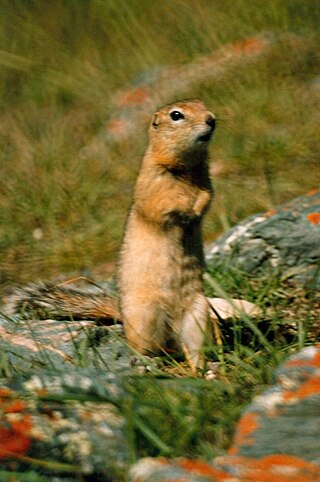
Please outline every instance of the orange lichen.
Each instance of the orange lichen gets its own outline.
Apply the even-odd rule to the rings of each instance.
[[[7,429],[0,427],[0,459],[3,459],[14,456],[15,454],[20,455],[25,454],[28,450],[31,444],[30,438],[22,433],[20,433],[14,430]]]
[[[233,46],[234,49],[239,52],[249,53],[249,54],[253,53],[257,53],[261,52],[265,49],[267,45],[265,40],[261,38],[257,37],[249,37],[249,38],[236,42]]]
[[[29,414],[20,414],[19,418],[15,420],[10,420],[10,424],[12,428],[15,432],[22,433],[22,434],[29,433],[32,427],[31,418]]]
[[[13,400],[8,403],[8,402],[4,405],[3,409],[4,413],[18,413],[22,411],[25,407],[25,403],[23,401],[19,400]]]
[[[274,465],[281,465],[290,466],[300,470],[301,469],[308,468],[313,467],[311,468],[316,468],[316,466],[305,460],[291,455],[285,454],[274,454],[263,457],[261,460],[260,458],[259,464],[261,467],[268,468]]]
[[[235,436],[234,445],[229,451],[230,454],[234,454],[238,453],[240,445],[252,445],[255,443],[255,439],[251,436],[253,432],[259,428],[258,415],[252,413],[248,413],[243,416],[240,420],[238,424],[237,431]]]
[[[294,399],[303,399],[315,395],[320,395],[320,378],[317,376],[310,377],[295,390],[289,391],[284,392],[283,396],[286,401]]]
[[[30,431],[32,427],[30,415],[26,414],[22,414],[17,420],[6,420],[7,427],[0,426],[0,459],[2,459],[16,455],[21,455],[26,453],[31,445],[31,440],[29,436]]]
[[[136,87],[138,88],[133,88],[123,92],[120,96],[119,101],[120,106],[127,105],[127,106],[138,105],[143,104],[150,96],[150,94],[148,90],[142,87]]]
[[[224,469],[230,466],[239,468],[239,480],[243,481],[262,482],[290,482],[293,480],[297,482],[315,482],[316,478],[319,474],[320,467],[318,465],[290,455],[284,454],[274,454],[259,459],[255,459],[244,457],[232,457],[229,461],[227,456],[223,460]]]
[[[179,467],[189,474],[171,477],[166,473],[161,480],[167,480],[171,482],[182,482],[189,479],[192,475],[206,478],[206,480],[219,481],[237,480],[243,482],[279,482],[311,482],[315,482],[318,478],[320,467],[316,464],[291,455],[283,454],[273,454],[258,459],[240,456],[221,456],[217,458],[213,464],[195,460],[181,459],[175,461],[163,460],[164,467]],[[142,477],[134,480],[136,482],[146,480]],[[151,480],[149,470],[147,480]],[[154,465],[154,461],[153,459],[150,468]],[[159,471],[159,466],[154,468]],[[231,475],[236,472],[237,476]]]
[[[315,212],[313,213],[309,213],[307,216],[308,221],[316,225],[320,223],[320,212]]]
[[[277,210],[273,209],[271,210],[270,210],[266,212],[265,212],[263,216],[267,218],[274,215],[275,213],[276,215],[276,211]]]
[[[306,195],[307,197],[311,197],[319,192],[320,192],[318,189],[316,189],[309,191]]]
[[[216,469],[210,465],[204,462],[200,461],[186,459],[182,459],[179,464],[183,469],[189,472],[203,476],[211,477],[215,480],[223,480],[230,479],[230,474],[221,471]]]
[[[5,388],[0,388],[0,459],[11,457],[24,454],[27,452],[31,444],[31,440],[29,435],[32,428],[31,415],[25,412],[26,406],[24,401],[13,398],[13,392]]]
[[[294,367],[305,367],[320,368],[320,351],[315,354],[313,358],[309,359],[295,359],[289,360],[286,362],[286,366],[291,368]]]

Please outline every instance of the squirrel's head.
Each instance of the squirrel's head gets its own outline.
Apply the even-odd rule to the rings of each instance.
[[[197,159],[197,153],[206,153],[211,138],[216,124],[215,117],[200,100],[185,100],[170,104],[160,109],[153,115],[149,130],[150,140],[150,146],[152,150],[160,155],[170,158],[173,156],[181,162],[185,159]]]

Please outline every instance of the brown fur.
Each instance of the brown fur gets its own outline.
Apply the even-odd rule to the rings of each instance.
[[[126,336],[130,345],[142,354],[152,354],[173,345],[184,351],[192,368],[202,365],[201,351],[208,319],[208,304],[203,293],[202,278],[204,260],[201,231],[201,221],[211,201],[212,193],[208,170],[208,143],[214,128],[214,117],[199,100],[177,102],[164,107],[154,114],[149,130],[150,142],[142,162],[141,169],[135,187],[133,204],[129,214],[119,260],[118,279],[121,314]],[[10,312],[28,310],[34,313],[61,317],[71,315],[75,318],[119,319],[117,300],[107,293],[88,293],[63,286],[31,285],[16,292],[12,299]],[[178,112],[183,118],[171,119],[172,112]]]
[[[33,283],[16,290],[10,297],[5,307],[7,314],[13,314],[17,313],[28,314],[41,319],[52,317],[56,318],[91,319],[97,319],[109,323],[120,319],[118,304],[118,299],[107,291],[103,290],[88,292],[75,287],[62,286],[50,284],[38,283]]]
[[[202,274],[204,262],[201,231],[201,220],[208,207],[212,197],[212,190],[209,178],[207,160],[207,145],[214,126],[214,118],[201,101],[183,101],[172,104],[161,109],[154,115],[150,127],[150,140],[135,187],[133,204],[128,219],[120,256],[118,279],[120,294],[120,304],[126,337],[131,345],[142,354],[154,353],[172,344],[184,350],[191,366],[202,366],[201,351],[208,318],[208,305],[202,289]],[[184,119],[174,120],[169,116],[174,110],[183,114]]]

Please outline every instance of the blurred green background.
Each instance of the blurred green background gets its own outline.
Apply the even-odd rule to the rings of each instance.
[[[201,98],[217,116],[218,128],[211,148],[216,200],[205,221],[205,240],[212,240],[249,214],[267,210],[296,195],[318,187],[320,179],[319,159],[320,143],[320,55],[319,50],[320,2],[316,0],[171,0],[2,0],[0,6],[0,277],[2,287],[37,279],[50,279],[61,273],[87,273],[89,268],[98,267],[92,275],[106,278],[117,255],[127,210],[130,205],[132,188],[147,141],[146,131],[114,145],[101,145],[98,153],[85,157],[78,153],[90,144],[112,114],[114,94],[142,75],[162,66],[187,64],[220,49],[225,45],[264,32],[292,32],[301,38],[291,50],[278,45],[258,64],[232,69],[218,82],[209,81],[194,82],[186,97]]]

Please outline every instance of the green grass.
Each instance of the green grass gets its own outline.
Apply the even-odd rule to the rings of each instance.
[[[35,472],[31,472],[23,474],[24,473],[18,472],[9,472],[0,470],[0,474],[2,482],[48,482],[48,478],[40,475]]]
[[[131,198],[132,187],[147,140],[144,133],[114,147],[106,146],[87,160],[78,154],[102,128],[111,110],[111,101],[117,89],[159,66],[184,64],[215,51],[225,44],[265,31],[279,32],[288,31],[304,37],[305,41],[292,49],[276,46],[260,64],[229,70],[219,83],[207,82],[195,83],[184,95],[202,98],[218,116],[218,128],[212,146],[212,155],[216,197],[215,204],[205,221],[205,239],[212,239],[250,213],[269,209],[280,202],[317,186],[320,180],[317,167],[319,152],[318,120],[319,104],[318,68],[320,63],[318,49],[320,17],[312,1],[273,0],[266,5],[260,1],[191,2],[133,1],[48,1],[44,13],[42,2],[14,0],[0,4],[0,107],[1,111],[0,138],[1,143],[0,214],[0,282],[5,286],[38,278],[51,278],[61,273],[85,272],[97,265],[115,260]]]
[[[274,380],[274,371],[283,360],[306,344],[313,342],[315,337],[312,327],[319,331],[318,315],[320,310],[314,306],[315,299],[302,289],[294,288],[279,276],[269,276],[265,279],[256,279],[238,271],[225,271],[220,268],[211,270],[206,285],[207,295],[246,299],[256,303],[262,310],[263,314],[257,320],[243,315],[240,319],[219,323],[222,341],[222,347],[211,342],[206,345],[206,355],[207,361],[219,363],[215,380],[210,382],[200,378],[190,378],[190,371],[185,364],[178,364],[165,357],[165,367],[160,371],[154,368],[147,376],[130,379],[126,387],[129,397],[125,403],[124,414],[133,433],[128,438],[132,445],[132,453],[137,457],[162,455],[171,457],[186,456],[194,458],[201,457],[209,460],[226,450],[232,442],[236,422],[251,399],[269,386]]]
[[[157,360],[143,359],[142,364],[148,365],[148,370],[139,375],[135,367],[131,374],[118,378],[124,390],[120,398],[101,395],[102,391],[83,393],[75,388],[67,393],[44,395],[44,400],[65,403],[72,401],[85,402],[106,402],[115,404],[125,421],[130,464],[143,456],[186,457],[210,460],[226,451],[231,445],[237,421],[254,396],[266,389],[274,380],[275,370],[283,360],[307,344],[314,342],[319,330],[319,298],[317,292],[292,285],[279,275],[265,273],[265,277],[256,278],[237,270],[211,267],[206,278],[206,295],[211,296],[223,296],[227,298],[243,298],[256,303],[262,310],[262,315],[256,319],[245,316],[240,318],[219,323],[222,345],[218,345],[211,340],[204,346],[207,362],[217,364],[216,379],[210,380],[193,376],[185,361],[165,355]],[[107,336],[109,345],[127,342],[116,332],[106,335],[102,327],[98,327],[96,333],[88,330],[73,352],[80,368],[90,367],[93,358],[97,359],[101,337]],[[51,466],[39,459],[30,459],[24,463],[25,469],[40,470],[50,474]],[[10,379],[10,368],[3,356],[0,361],[0,371]],[[109,360],[105,361],[101,351],[102,371],[110,370]],[[58,475],[60,469],[58,462],[53,468]],[[21,376],[28,376],[22,369]],[[54,365],[46,367],[56,370]],[[96,386],[100,386],[98,375]],[[15,376],[20,373],[14,370]]]

